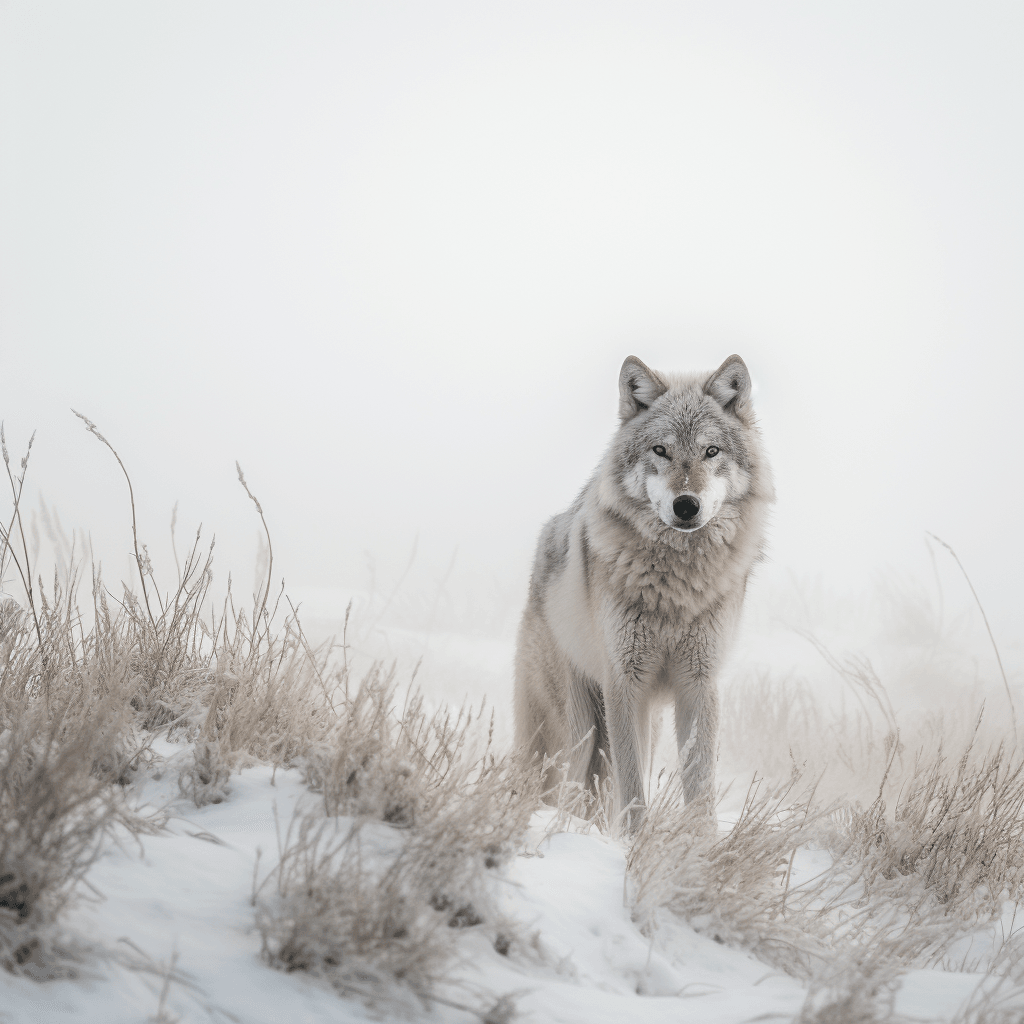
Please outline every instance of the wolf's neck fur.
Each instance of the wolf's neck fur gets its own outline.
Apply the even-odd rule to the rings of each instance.
[[[700,530],[689,533],[672,530],[659,523],[649,522],[620,497],[620,488],[603,485],[604,472],[614,471],[609,465],[590,482],[584,493],[591,543],[614,585],[638,611],[658,616],[668,625],[684,629],[697,615],[724,604],[727,597],[742,600],[746,580],[754,564],[762,557],[766,512],[773,496],[763,493],[762,481],[755,479],[749,492]]]

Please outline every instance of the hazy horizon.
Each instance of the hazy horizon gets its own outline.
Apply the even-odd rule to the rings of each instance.
[[[69,410],[91,417],[132,472],[141,533],[161,567],[171,566],[168,523],[177,501],[179,545],[202,523],[217,539],[218,570],[250,580],[260,523],[234,472],[236,458],[265,510],[275,547],[275,572],[293,591],[366,587],[371,567],[391,587],[416,549],[412,586],[428,590],[446,575],[467,599],[492,587],[517,599],[542,521],[567,505],[593,471],[615,427],[617,369],[629,353],[662,370],[712,369],[733,351],[747,360],[778,491],[764,583],[815,578],[834,591],[861,590],[880,572],[931,578],[925,530],[943,537],[963,559],[1004,646],[1020,646],[1022,449],[1015,390],[1023,363],[1024,179],[1024,13],[1007,6],[675,4],[341,4],[5,4],[0,12],[0,411],[13,461],[36,429],[25,509],[45,498],[68,529],[86,530],[110,577],[129,572],[130,516],[121,470]],[[959,601],[965,584],[939,551],[943,584]]]

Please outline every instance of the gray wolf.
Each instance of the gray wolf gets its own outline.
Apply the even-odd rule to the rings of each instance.
[[[718,723],[717,674],[736,627],[751,570],[762,557],[767,511],[774,498],[772,478],[751,403],[751,379],[743,359],[733,354],[712,374],[659,374],[631,355],[623,363],[619,377],[619,426],[600,465],[568,510],[552,518],[541,532],[517,642],[514,697],[517,745],[541,755],[564,754],[569,779],[594,788],[611,772],[620,809],[627,809],[633,829],[644,812],[644,775],[650,772],[652,733],[666,704],[672,704],[685,800],[713,805]]]

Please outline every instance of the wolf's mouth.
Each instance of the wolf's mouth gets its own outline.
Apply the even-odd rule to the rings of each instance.
[[[680,526],[669,524],[670,528],[678,532],[689,533],[695,532],[702,528],[707,523],[700,523],[702,524],[687,526]]]
[[[679,518],[665,510],[656,510],[659,520],[667,527],[677,532],[686,533],[691,533],[696,532],[706,526],[714,517],[709,515],[706,520],[701,516],[696,517],[689,522],[682,522]]]

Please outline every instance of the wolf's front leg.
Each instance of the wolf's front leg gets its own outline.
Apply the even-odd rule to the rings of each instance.
[[[712,812],[714,801],[715,773],[719,712],[717,685],[713,676],[694,673],[675,686],[675,723],[685,800],[688,805],[696,801],[706,802],[708,812]]]
[[[633,804],[628,823],[629,831],[635,831],[642,819],[645,804],[643,780],[643,769],[649,759],[650,733],[650,714],[647,702],[641,699],[641,692],[634,679],[620,677],[605,686],[605,703],[612,770],[617,783],[617,792],[620,811]]]
[[[650,759],[651,701],[656,690],[659,671],[664,662],[664,647],[660,637],[646,624],[643,607],[625,607],[609,603],[602,609],[607,656],[607,674],[602,683],[612,770],[615,779],[620,812],[632,804],[638,809],[630,813],[629,828],[634,832],[643,818],[644,800],[644,773]]]

